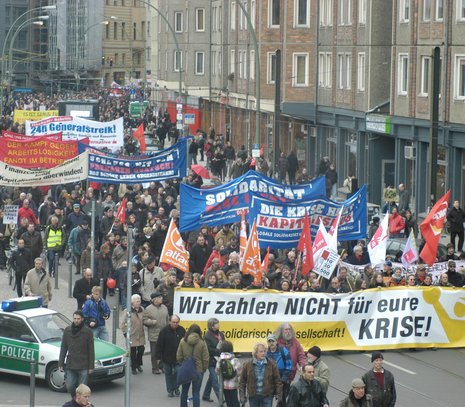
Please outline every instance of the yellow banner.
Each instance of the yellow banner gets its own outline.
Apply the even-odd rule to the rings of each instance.
[[[48,110],[38,111],[22,110],[14,109],[14,122],[22,124],[27,120],[36,121],[48,117],[54,116],[58,116],[58,110]]]
[[[214,317],[220,319],[220,328],[225,334],[226,339],[233,341],[235,352],[250,352],[256,342],[266,342],[267,335],[273,332],[281,323],[288,322],[293,326],[297,338],[305,349],[316,345],[327,351],[334,350],[369,350],[380,349],[448,347],[465,347],[465,289],[454,289],[434,287],[394,287],[392,288],[366,290],[351,294],[302,293],[285,293],[272,290],[239,290],[179,289],[175,290],[174,313],[180,316],[182,325],[186,328],[192,323],[197,323],[205,330],[208,318]]]

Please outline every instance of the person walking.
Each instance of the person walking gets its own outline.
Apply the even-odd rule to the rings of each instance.
[[[314,379],[318,381],[321,385],[325,393],[327,393],[329,387],[330,381],[330,373],[329,368],[321,359],[321,349],[317,346],[313,346],[307,351],[307,355],[308,363],[314,367]]]
[[[326,397],[326,395],[319,381],[314,379],[315,370],[313,366],[309,364],[302,367],[302,376],[295,382],[291,386],[287,403],[288,407],[329,407],[329,402]]]
[[[41,256],[43,249],[43,242],[42,237],[40,232],[36,231],[34,223],[29,223],[27,227],[27,231],[20,236],[24,241],[25,247],[29,249],[33,258],[36,258]]]
[[[65,328],[62,339],[59,358],[58,366],[61,371],[65,370],[66,388],[73,398],[76,393],[76,388],[81,384],[87,384],[88,380],[88,375],[93,371],[95,363],[94,338],[90,329],[85,325],[83,312],[77,309],[73,314],[73,321],[71,325]]]
[[[106,301],[102,297],[102,288],[99,286],[93,286],[91,293],[91,298],[85,302],[82,309],[87,325],[92,331],[94,337],[105,341],[109,341],[109,334],[104,322],[110,317],[111,310]]]
[[[217,360],[221,353],[220,348],[221,344],[225,339],[224,334],[220,330],[220,324],[218,319],[214,318],[210,318],[207,322],[207,326],[208,330],[205,334],[204,339],[208,347],[210,357],[208,369],[209,377],[205,386],[202,398],[203,401],[214,402],[210,397],[212,388],[218,400],[220,401],[218,376],[215,369]]]
[[[187,401],[189,389],[192,383],[192,395],[193,407],[200,407],[200,393],[202,382],[204,372],[208,369],[210,359],[207,345],[202,338],[202,333],[200,327],[196,324],[192,324],[188,329],[184,337],[180,342],[177,351],[176,357],[179,364],[180,364],[186,359],[192,357],[194,358],[197,372],[197,376],[190,382],[182,384],[182,387],[180,401],[180,407],[188,407]]]
[[[272,407],[273,396],[278,400],[282,400],[283,396],[283,392],[281,379],[278,368],[274,360],[266,357],[267,348],[265,344],[261,343],[257,343],[253,348],[252,359],[245,362],[242,369],[239,382],[239,396],[241,404],[244,405],[248,398],[250,407]]]
[[[181,319],[176,315],[172,315],[169,320],[169,324],[163,328],[160,331],[156,345],[156,359],[162,362],[165,378],[166,388],[168,393],[168,397],[180,396],[180,392],[177,383],[177,351],[179,344],[186,334],[186,330],[181,326],[179,324]]]
[[[384,357],[382,353],[378,351],[372,352],[371,361],[374,367],[363,375],[362,379],[365,384],[367,394],[371,395],[373,402],[373,406],[380,407],[394,407],[396,402],[396,390],[394,377],[391,372],[383,368]]]
[[[292,360],[290,356],[289,351],[283,346],[278,344],[277,339],[275,334],[269,334],[267,338],[268,348],[267,357],[276,361],[283,387],[283,399],[278,401],[278,406],[286,407],[286,398],[289,392],[290,386],[290,382],[289,377],[292,371]]]
[[[220,346],[221,353],[216,365],[216,371],[219,376],[223,390],[224,401],[225,401],[227,407],[239,407],[238,390],[239,382],[239,378],[241,371],[241,364],[238,358],[235,357],[233,351],[233,344],[229,341],[223,341]]]
[[[99,285],[99,280],[93,277],[92,269],[88,268],[84,270],[82,278],[76,281],[73,290],[73,296],[77,301],[77,309],[81,310],[84,304],[87,300],[91,299],[92,288]]]
[[[276,337],[279,345],[284,346],[288,350],[292,360],[292,371],[289,376],[290,383],[294,380],[298,366],[302,367],[307,364],[307,359],[304,351],[300,343],[295,337],[295,332],[292,326],[288,323],[282,323],[275,332]]]
[[[56,256],[60,254],[63,250],[64,245],[66,241],[64,228],[59,225],[59,220],[57,216],[52,216],[50,219],[50,224],[46,227],[44,240],[45,244],[45,248],[47,252],[47,258],[49,273],[49,275],[53,275],[55,268],[55,260]]]
[[[52,298],[52,294],[51,283],[48,275],[43,267],[43,260],[38,256],[34,261],[34,268],[33,268],[27,272],[24,284],[24,296],[42,296],[42,305],[44,308],[48,308],[48,305]]]
[[[289,179],[289,184],[293,185],[294,184],[296,183],[296,174],[299,168],[298,159],[296,154],[294,150],[291,150],[291,151],[287,157],[287,171]]]
[[[347,397],[340,402],[339,407],[374,407],[372,398],[370,394],[366,394],[365,389],[365,384],[362,379],[358,378],[352,379],[352,387]]]
[[[448,211],[447,216],[447,220],[449,224],[450,230],[450,242],[453,246],[458,252],[462,252],[463,248],[464,240],[464,228],[463,224],[465,220],[465,213],[462,208],[460,208],[459,200],[455,200],[452,208]],[[456,247],[456,239],[458,236],[458,243]]]
[[[27,272],[33,267],[32,257],[31,253],[29,249],[25,247],[25,243],[23,239],[19,239],[17,243],[17,250],[13,251],[10,258],[10,264],[15,273],[16,285],[17,293],[18,297],[23,297],[23,285]]]
[[[143,360],[142,360],[145,348],[145,332],[143,322],[143,315],[144,309],[141,305],[141,296],[135,293],[131,298],[131,308],[130,312],[131,324],[130,347],[130,353],[132,374],[136,375],[143,372]],[[125,311],[124,317],[120,325],[120,327],[125,337],[127,336],[128,320],[128,313]]]
[[[148,338],[150,345],[152,372],[154,374],[161,374],[160,359],[157,358],[157,351],[156,347],[160,331],[166,326],[168,325],[169,316],[168,309],[163,303],[163,297],[162,292],[156,291],[151,294],[151,304],[144,310],[143,317],[143,322],[147,329]]]

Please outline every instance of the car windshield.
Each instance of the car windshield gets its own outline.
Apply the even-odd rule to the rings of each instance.
[[[40,342],[55,341],[61,341],[63,333],[65,328],[71,324],[71,321],[64,316],[57,313],[52,314],[37,316],[29,318],[28,321],[36,335],[38,336]]]

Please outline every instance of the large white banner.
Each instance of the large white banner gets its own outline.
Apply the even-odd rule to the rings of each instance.
[[[16,186],[20,187],[35,186],[44,186],[64,184],[77,182],[87,178],[88,174],[88,162],[87,151],[71,159],[64,162],[60,165],[52,168],[47,169],[33,170],[12,166],[0,161],[0,185],[5,186]]]
[[[205,329],[208,318],[217,317],[227,340],[233,341],[235,352],[250,352],[256,342],[266,342],[267,335],[273,332],[281,323],[290,322],[296,331],[296,337],[306,349],[316,344],[325,350],[391,349],[413,347],[465,347],[465,290],[434,287],[428,288],[419,287],[413,288],[398,287],[392,288],[365,290],[350,294],[300,293],[279,292],[271,290],[237,290],[179,289],[175,290],[174,310],[186,327],[195,322]]]
[[[26,134],[32,136],[39,136],[62,132],[62,140],[80,140],[87,137],[89,138],[89,145],[94,147],[101,148],[106,147],[112,150],[122,147],[124,142],[124,132],[123,117],[109,122],[99,122],[77,117],[65,116],[51,117],[36,121],[26,121]]]

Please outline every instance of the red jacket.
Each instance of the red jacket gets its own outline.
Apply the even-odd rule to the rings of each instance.
[[[21,207],[18,211],[18,223],[21,223],[22,218],[27,218],[29,222],[29,223],[33,223],[37,225],[39,224],[39,223],[32,209],[31,208]]]
[[[403,218],[399,213],[395,213],[390,215],[389,224],[389,231],[390,235],[394,235],[399,233],[404,229],[405,225],[404,219]]]

